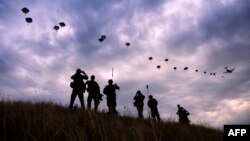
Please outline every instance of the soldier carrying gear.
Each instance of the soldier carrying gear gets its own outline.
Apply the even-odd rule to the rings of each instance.
[[[143,118],[143,109],[144,103],[143,102],[145,98],[145,97],[141,92],[139,89],[134,97],[135,103],[134,101],[134,106],[137,107],[138,114],[138,118]]]
[[[188,115],[190,115],[190,113],[185,109],[178,104],[178,106],[177,104],[178,110],[176,114],[179,116],[179,123],[190,124],[190,120],[188,119]]]
[[[149,99],[147,105],[148,103],[148,106],[151,110],[151,115],[154,120],[158,119],[156,120],[160,121],[160,117],[157,106],[158,104],[157,100],[152,97],[154,96],[150,95],[149,94]]]
[[[84,91],[85,93],[85,89],[86,87],[84,82],[83,79],[87,80],[88,78],[87,74],[83,71],[79,69],[77,69],[75,74],[71,76],[71,79],[73,79],[73,82],[70,83],[70,86],[73,88],[71,96],[69,108],[71,109],[73,108],[73,104],[77,95],[78,95],[81,105],[82,108],[85,108],[84,104],[83,95]]]
[[[109,109],[109,113],[119,114],[118,113],[116,110],[116,104],[117,106],[116,99],[116,90],[119,90],[120,89],[118,85],[117,84],[113,84],[113,80],[110,79],[108,82],[109,84],[106,86],[105,87],[103,91],[103,92],[107,97],[107,105]]]
[[[89,93],[87,101],[87,106],[90,110],[91,108],[92,98],[94,101],[95,108],[94,106],[95,111],[97,111],[98,106],[100,102],[99,100],[99,96],[98,96],[100,93],[100,88],[98,84],[95,80],[95,76],[93,75],[92,74],[91,78],[92,79],[86,82],[87,86],[87,92]]]

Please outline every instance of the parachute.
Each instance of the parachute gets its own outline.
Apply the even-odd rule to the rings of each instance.
[[[25,14],[29,13],[29,9],[25,7],[21,9],[24,14],[27,15]]]
[[[55,25],[57,26],[54,26],[54,30],[57,30],[55,31],[59,30],[59,26]]]
[[[100,35],[102,36],[98,39],[100,41],[98,42],[102,42],[106,39],[106,35]]]
[[[101,35],[102,40],[103,39],[106,39],[106,35]]]
[[[128,42],[125,44],[128,48],[130,45],[130,43]]]
[[[67,25],[63,22],[61,22],[58,24],[62,27],[65,27]]]
[[[33,19],[32,21],[32,18],[28,17],[25,19],[28,24],[31,23],[32,23]]]

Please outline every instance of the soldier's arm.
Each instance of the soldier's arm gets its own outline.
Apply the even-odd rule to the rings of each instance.
[[[97,87],[98,94],[99,92],[100,94],[100,85],[99,87],[98,83],[96,83]]]
[[[106,91],[107,87],[106,86],[103,90],[103,92],[106,96],[107,95],[106,93],[107,89]]]
[[[120,88],[116,83],[115,85],[115,89],[121,90],[120,89]]]
[[[83,71],[82,70],[83,75],[83,79],[87,80],[89,78],[87,74]]]
[[[75,79],[75,74],[71,76],[71,79]]]
[[[84,73],[83,79],[88,80],[89,77],[85,74]]]

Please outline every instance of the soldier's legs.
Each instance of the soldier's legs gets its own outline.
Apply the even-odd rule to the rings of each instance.
[[[99,103],[99,101],[97,95],[94,97],[94,101],[95,107],[94,106],[95,111],[97,111]]]
[[[112,105],[111,108],[112,106],[112,113],[118,115],[118,113],[116,109],[116,105]]]
[[[183,121],[185,124],[189,124],[190,122],[190,121],[187,116],[183,119]]]
[[[137,107],[138,113],[139,118],[143,118],[143,107],[141,106],[139,106]]]
[[[74,88],[72,91],[70,102],[69,108],[72,109],[73,108],[73,104],[77,95],[76,90]]]
[[[151,115],[153,120],[156,120],[154,111],[151,110]]]
[[[185,120],[183,115],[179,116],[179,123],[185,123]]]
[[[82,108],[85,109],[84,100],[83,93],[79,91],[78,94],[78,95],[81,105]]]
[[[157,108],[155,112],[157,120],[160,121],[160,116]]]
[[[116,97],[108,97],[107,100],[107,104],[109,108],[109,113],[113,113],[118,114],[118,112],[116,110]]]
[[[91,94],[89,93],[87,100],[87,106],[89,110],[91,108],[92,98],[93,98]]]

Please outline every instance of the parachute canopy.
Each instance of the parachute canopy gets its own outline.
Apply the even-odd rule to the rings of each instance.
[[[101,35],[102,40],[103,39],[106,39],[106,35]]]
[[[29,11],[29,9],[25,7],[21,9],[24,14],[26,15]]]
[[[27,17],[26,20],[27,23],[32,23],[33,20],[31,19],[33,18]]]
[[[98,39],[100,41],[98,42],[102,42],[106,39],[106,35],[100,35],[102,36]]]
[[[62,27],[66,26],[64,22],[61,22],[58,24]]]
[[[102,38],[97,39],[101,42],[105,40]]]
[[[54,26],[54,30],[57,30],[55,31],[59,30],[59,26],[55,25],[57,26]]]

